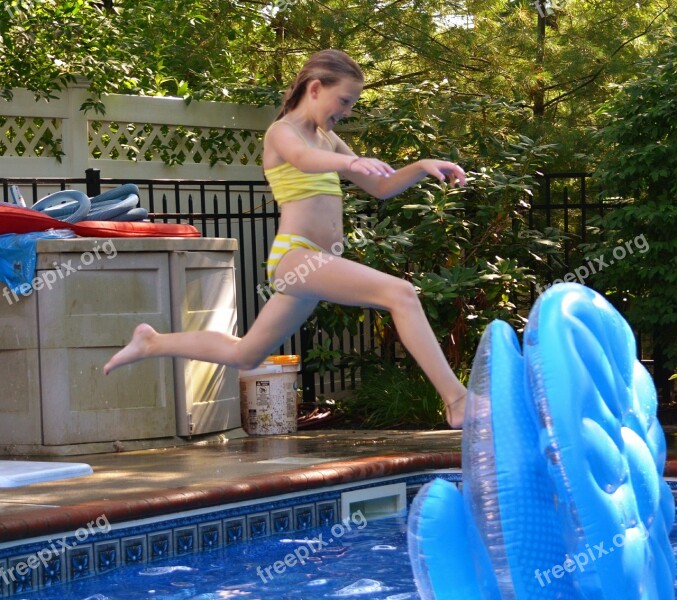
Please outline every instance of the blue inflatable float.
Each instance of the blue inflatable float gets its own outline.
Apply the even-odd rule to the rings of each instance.
[[[574,283],[555,285],[542,295],[532,309],[524,335],[523,352],[512,328],[501,320],[491,323],[484,333],[475,358],[469,384],[463,438],[463,489],[438,478],[420,490],[412,506],[409,519],[409,552],[419,593],[423,599],[476,600],[537,599],[674,600],[675,560],[669,539],[675,512],[673,496],[662,476],[666,454],[664,434],[656,417],[656,392],[649,375],[637,359],[635,340],[626,321],[600,294]]]

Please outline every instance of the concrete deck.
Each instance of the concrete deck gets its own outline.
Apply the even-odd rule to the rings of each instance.
[[[94,515],[107,514],[111,522],[150,517],[177,511],[216,505],[398,473],[460,465],[461,431],[385,431],[317,430],[287,435],[249,437],[217,441],[212,439],[174,448],[76,456],[68,457],[69,461],[87,463],[94,469],[92,475],[0,490],[0,543],[60,531],[79,526]],[[65,457],[54,457],[54,461],[63,461]],[[41,455],[36,460],[50,460]]]
[[[461,432],[448,430],[432,431],[388,431],[316,430],[284,435],[196,441],[192,445],[162,449],[75,456],[68,460],[87,463],[93,468],[93,475],[0,490],[0,543],[74,529],[102,514],[106,514],[111,523],[230,503],[402,473],[461,466]],[[665,476],[677,477],[677,460],[667,460]],[[675,446],[675,431],[666,431],[670,457]],[[63,457],[54,457],[54,461],[64,461]]]

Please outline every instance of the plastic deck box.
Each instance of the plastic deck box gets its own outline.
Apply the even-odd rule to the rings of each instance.
[[[217,238],[78,238],[38,240],[37,270],[34,288],[28,296],[5,294],[0,303],[0,454],[73,454],[111,450],[111,443],[129,440],[147,440],[145,447],[162,446],[168,438],[235,429],[240,427],[238,371],[219,365],[169,358],[154,359],[128,365],[104,377],[102,368],[112,354],[129,341],[135,326],[144,321],[160,331],[213,328],[236,335],[237,321],[234,268],[237,240]]]

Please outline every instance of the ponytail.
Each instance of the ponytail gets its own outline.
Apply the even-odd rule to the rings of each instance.
[[[336,85],[342,78],[349,77],[362,82],[364,77],[360,68],[348,55],[341,51],[332,49],[320,51],[312,55],[302,68],[294,80],[289,86],[284,94],[281,108],[275,120],[275,122],[297,107],[304,95],[309,82],[316,79],[326,86]]]

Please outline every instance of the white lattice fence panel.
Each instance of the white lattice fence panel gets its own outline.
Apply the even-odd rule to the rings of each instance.
[[[261,177],[262,137],[277,111],[274,107],[260,107],[213,102],[194,102],[189,105],[179,98],[156,98],[109,94],[104,97],[105,112],[103,116],[80,110],[88,95],[86,86],[78,84],[64,91],[61,98],[37,102],[32,91],[19,89],[14,90],[12,101],[0,98],[0,153],[5,171],[20,176],[81,176],[87,168],[99,168],[105,176],[132,180],[137,178],[222,179],[257,179]]]
[[[55,156],[60,153],[60,149],[62,126],[62,119],[52,119],[36,117],[10,116],[0,116],[0,156],[25,157],[25,158],[36,157]]]
[[[227,164],[256,165],[261,164],[263,131],[258,131],[217,128],[188,127],[172,125],[128,123],[124,125],[113,121],[90,121],[89,126],[89,157],[95,159],[128,160],[141,162],[148,161],[189,164],[211,164],[222,162]]]
[[[229,149],[231,162],[244,165],[255,164],[261,164],[262,160],[263,144],[263,132],[239,131],[231,130],[234,143]]]

